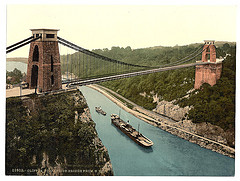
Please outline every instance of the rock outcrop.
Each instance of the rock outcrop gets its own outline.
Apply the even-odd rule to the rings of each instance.
[[[36,95],[26,96],[19,98],[15,98],[7,99],[7,139],[6,170],[6,175],[82,175],[86,176],[105,175],[113,175],[112,165],[106,148],[98,136],[94,122],[91,118],[90,112],[85,99],[79,90],[75,90],[70,91],[45,95]],[[18,169],[13,168],[14,165],[18,165]]]
[[[160,114],[164,115],[170,118],[176,122],[164,121],[164,119],[159,120],[163,123],[159,127],[171,133],[189,141],[197,144],[203,147],[234,158],[235,153],[234,148],[230,148],[229,146],[235,146],[234,136],[231,131],[225,131],[220,127],[206,122],[198,123],[194,123],[190,120],[186,120],[186,115],[192,107],[187,106],[183,108],[179,107],[179,106],[174,104],[174,101],[169,102],[164,100],[160,101],[155,95],[154,99],[157,103],[156,107],[153,111]],[[199,138],[202,137],[214,141],[210,142],[203,139]],[[198,136],[193,136],[190,134],[185,133],[188,132]],[[214,142],[220,143],[216,145]],[[174,129],[178,127],[180,129]]]
[[[153,109],[153,111],[166,116],[171,118],[177,121],[181,121],[185,116],[191,108],[192,107],[187,106],[183,108],[180,107],[180,106],[173,104],[173,101],[169,102],[164,100],[159,102],[158,103],[155,109]]]

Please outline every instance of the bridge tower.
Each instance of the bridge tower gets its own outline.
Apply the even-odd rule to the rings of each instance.
[[[214,43],[216,41],[212,40],[205,40],[205,44],[203,48],[202,56],[202,60],[197,62],[209,62],[203,65],[196,65],[195,76],[195,83],[194,87],[195,89],[199,89],[203,83],[207,83],[211,85],[211,86],[215,85],[218,79],[220,79],[222,68],[222,60],[216,59],[216,49]]]
[[[27,83],[29,84],[29,88],[32,89],[37,88],[38,92],[43,92],[61,89],[62,88],[61,77],[61,70],[59,50],[57,38],[57,31],[59,30],[53,29],[31,29],[34,38],[41,36],[41,38],[33,42],[31,42],[30,47],[28,62],[27,75]]]

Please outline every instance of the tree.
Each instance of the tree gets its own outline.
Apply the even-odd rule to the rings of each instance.
[[[6,83],[9,84],[16,84],[21,82],[23,77],[23,75],[20,70],[19,71],[16,67],[13,71],[7,71],[6,74]]]

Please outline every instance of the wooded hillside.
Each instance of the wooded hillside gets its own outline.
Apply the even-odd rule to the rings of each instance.
[[[223,68],[221,77],[213,87],[205,83],[200,90],[196,90],[190,93],[188,91],[194,89],[195,68],[193,67],[157,73],[108,82],[103,83],[101,84],[115,91],[134,102],[150,110],[156,107],[156,103],[153,103],[153,99],[152,96],[157,94],[161,100],[171,101],[176,99],[175,104],[179,104],[181,107],[188,106],[193,106],[194,108],[187,114],[188,118],[197,123],[202,122],[208,122],[220,126],[225,130],[234,129],[235,121],[235,85],[236,63],[236,45],[231,46],[227,43],[225,43],[218,47],[217,48],[222,56],[229,54],[223,63]],[[190,52],[191,48],[187,46],[178,48],[186,56],[186,52]],[[171,48],[167,48],[169,52],[174,52],[175,47]],[[145,97],[139,94],[144,92],[147,93]],[[187,95],[190,95],[184,99],[183,97]],[[174,55],[176,59],[176,51]],[[217,56],[220,56],[218,52]]]
[[[193,67],[163,72],[140,76],[102,83],[102,85],[107,87],[115,91],[144,108],[152,110],[156,107],[156,103],[153,103],[153,95],[157,94],[161,101],[162,100],[170,101],[175,100],[175,104],[178,104],[183,107],[186,106],[192,106],[194,107],[187,116],[195,123],[204,122],[208,122],[219,126],[226,130],[232,130],[234,133],[235,123],[235,85],[236,63],[236,44],[233,42],[215,42],[217,49],[217,58],[223,57],[227,54],[229,54],[223,63],[223,67],[222,74],[216,85],[212,87],[206,84],[202,86],[201,90],[193,90],[194,86],[195,68]],[[113,47],[110,49],[104,49],[92,50],[96,53],[118,60],[133,64],[152,66],[159,66],[174,62],[192,53],[203,45],[198,43],[184,46],[165,47],[159,46],[134,50],[129,47],[123,48],[117,47]],[[194,59],[190,62],[194,62],[197,60],[201,60],[201,54]],[[79,53],[76,53],[70,56],[71,59]],[[143,96],[139,93],[147,93]],[[188,97],[184,98],[185,95],[189,95]],[[96,69],[95,72],[100,71]],[[101,71],[107,71],[102,69]]]

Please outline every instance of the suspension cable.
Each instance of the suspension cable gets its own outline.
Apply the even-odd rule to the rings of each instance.
[[[6,50],[7,50],[13,47],[18,45],[19,44],[24,43],[24,42],[29,40],[35,37],[33,36],[30,37],[25,39],[21,41],[7,47]]]
[[[77,50],[83,53],[87,54],[91,56],[93,56],[97,58],[99,58],[106,61],[117,63],[124,64],[129,64],[124,62],[123,62],[113,59],[109,58],[99,54],[93,52],[83,48],[72,43],[62,38],[58,37],[57,36],[58,40],[61,40],[58,42],[70,48],[71,48],[75,50]],[[153,67],[145,66],[130,64],[128,65],[132,66],[137,67],[154,68]]]
[[[205,45],[206,44],[204,44],[192,53],[183,58],[178,60],[174,62],[169,63],[159,67],[159,66],[156,67],[155,65],[154,67],[146,66],[136,65],[123,62],[106,57],[99,54],[95,53],[83,48],[76,45],[62,38],[58,37],[59,43],[63,44],[63,45],[73,49],[81,52],[88,55],[93,56],[97,58],[119,64],[124,65],[136,67],[149,68],[158,68],[167,66],[172,65],[184,63],[191,60],[197,56],[205,50],[204,48],[201,52],[198,51]],[[192,56],[193,55],[194,55],[192,58],[185,60],[187,58]],[[195,55],[194,54],[196,53],[198,54]],[[183,61],[184,60],[186,61]]]
[[[192,53],[185,57],[174,62],[168,63],[169,64],[164,64],[164,66],[167,66],[173,64],[174,65],[176,63],[180,62],[189,57],[193,55],[199,51],[201,49],[202,49],[205,44],[202,45],[202,46]]]
[[[219,51],[215,45],[214,46],[218,54],[224,59],[225,56],[222,56],[224,55],[220,53],[220,49]],[[224,51],[223,53],[225,53]]]
[[[33,39],[22,44],[11,49],[6,51],[6,53],[9,53],[17,49],[30,43],[38,39],[43,38],[40,36],[38,37]]]
[[[66,78],[68,81],[69,77],[69,72],[68,74],[69,70],[68,72],[69,68],[69,63],[68,50],[67,52],[66,59],[65,64],[66,62],[66,76],[67,74]]]
[[[61,40],[58,42],[64,45],[77,51],[79,51],[85,54],[96,57],[97,58],[107,61],[114,62],[114,63],[118,63],[129,65],[127,63],[122,62],[112,59],[105,57],[101,55],[97,54],[93,52],[89,53],[84,52],[86,51],[81,51],[81,49],[79,49],[68,44],[65,43],[67,42],[62,42]],[[132,66],[141,67],[146,67],[148,66],[143,66],[131,64],[129,64],[130,65]]]
[[[196,57],[200,54],[206,49],[210,46],[209,45],[200,52],[194,56],[189,59],[186,60],[178,63],[174,64],[174,66],[177,65],[190,61]]]

